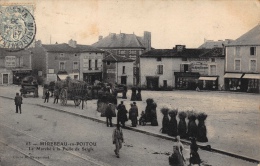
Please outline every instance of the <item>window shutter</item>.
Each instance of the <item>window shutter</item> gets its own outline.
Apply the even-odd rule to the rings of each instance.
[[[180,67],[180,71],[183,72],[184,72],[184,64],[181,64]]]
[[[24,66],[23,65],[23,57],[21,55],[20,60],[20,67]]]
[[[191,72],[192,68],[190,64],[188,66],[188,71]]]
[[[83,68],[87,68],[88,70],[89,66],[89,60],[87,59],[83,59]]]
[[[100,68],[101,68],[102,64],[102,60],[100,59],[98,59],[98,62],[97,67]]]
[[[95,70],[95,59],[91,59],[91,66],[92,70]]]

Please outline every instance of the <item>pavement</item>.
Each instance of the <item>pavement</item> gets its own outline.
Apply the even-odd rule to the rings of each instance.
[[[62,106],[59,104],[52,104],[53,100],[51,97],[49,103],[43,103],[43,100],[39,100],[39,98],[25,98],[24,101],[25,103],[32,104],[42,107],[51,109],[57,111],[61,112],[65,112],[73,115],[78,116],[95,121],[103,123],[105,123],[105,118],[100,116],[100,113],[96,111],[96,104],[97,100],[91,100],[87,102],[87,106],[85,103],[84,109],[81,109],[81,105],[76,107],[75,106],[73,101],[68,101],[68,103],[66,106]],[[169,140],[173,140],[174,138],[161,133],[160,134],[161,122],[161,116],[158,116],[158,118],[159,126],[152,126],[148,125],[144,126],[139,126],[135,128],[129,127],[131,126],[131,122],[129,120],[126,124],[126,129],[142,133]],[[258,157],[251,157],[253,156],[248,157],[244,154],[243,153],[239,154],[239,153],[230,152],[227,148],[219,146],[217,148],[214,146],[214,142],[210,141],[209,142],[205,144],[206,143],[202,144],[198,143],[201,147],[203,147],[209,144],[212,148],[211,150],[218,153],[223,154],[242,159],[252,162],[256,163],[259,162],[259,159],[255,159]],[[9,86],[13,88],[9,88],[8,92],[13,91],[14,93],[2,93],[3,91],[2,89],[0,95],[9,98],[13,99],[13,95],[20,88],[16,86]],[[140,106],[140,112],[142,109],[143,111],[146,104],[145,99],[144,101],[138,102],[137,103],[138,106]],[[129,99],[130,97],[130,93],[128,93],[128,99],[122,99],[125,103],[127,109],[131,107],[129,105],[130,103]],[[188,144],[189,144],[189,140],[182,140],[183,143]],[[259,95],[252,94],[252,96],[259,98]],[[41,94],[42,89],[40,87],[39,94]],[[160,114],[158,110],[157,111],[157,115]],[[116,119],[117,118],[113,118],[114,123]],[[208,92],[201,92],[204,93],[210,93]],[[220,94],[223,94],[221,90]],[[224,95],[225,94],[229,94],[225,92]],[[121,99],[117,100],[121,101]]]

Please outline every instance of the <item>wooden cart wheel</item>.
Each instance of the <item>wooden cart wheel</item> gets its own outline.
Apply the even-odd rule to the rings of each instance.
[[[75,98],[74,100],[75,106],[79,106],[81,102],[82,101],[78,98]]]
[[[67,103],[67,90],[66,89],[62,89],[60,93],[60,97],[61,105],[66,105]]]

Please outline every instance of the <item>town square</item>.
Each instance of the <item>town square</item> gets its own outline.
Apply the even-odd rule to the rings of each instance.
[[[0,3],[0,114],[0,165],[22,165],[26,166],[45,165],[135,165],[194,165],[215,166],[234,165],[251,166],[260,164],[260,95],[260,19],[259,1],[150,1],[88,1],[35,1],[25,0],[18,3]],[[236,14],[237,10],[246,11],[244,15]],[[147,9],[139,12],[132,11],[132,9]]]

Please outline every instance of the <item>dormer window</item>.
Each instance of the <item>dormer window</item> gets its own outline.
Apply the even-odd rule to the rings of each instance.
[[[157,57],[157,61],[162,61],[162,58],[161,57]]]
[[[110,65],[110,61],[106,61],[108,62],[105,64]]]

